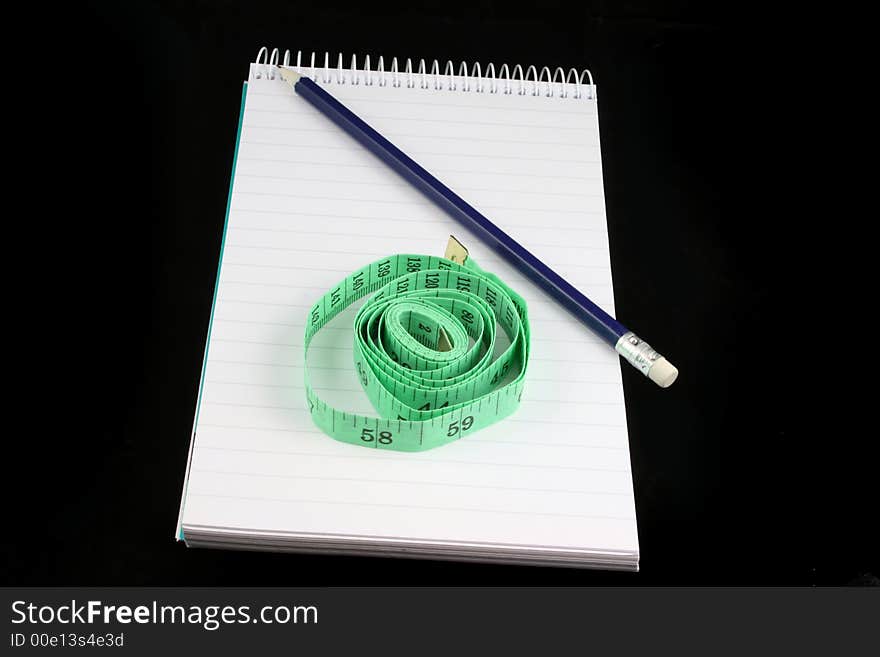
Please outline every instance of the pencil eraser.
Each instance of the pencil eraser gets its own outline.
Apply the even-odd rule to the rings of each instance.
[[[662,388],[667,388],[675,381],[678,375],[678,369],[663,357],[659,357],[652,365],[648,372],[648,377]]]

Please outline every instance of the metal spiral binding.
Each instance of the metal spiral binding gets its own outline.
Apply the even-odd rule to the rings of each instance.
[[[352,55],[349,69],[343,68],[343,54],[339,54],[336,67],[331,66],[329,52],[324,52],[323,65],[316,64],[316,53],[312,52],[306,66],[303,62],[302,51],[297,51],[295,63],[291,64],[291,51],[285,50],[282,58],[277,47],[270,52],[265,46],[259,50],[255,61],[256,67],[255,78],[275,79],[277,66],[290,67],[325,84],[386,86],[484,93],[499,93],[593,100],[595,87],[590,70],[584,69],[579,73],[574,67],[567,71],[558,66],[553,73],[546,65],[540,71],[533,65],[524,70],[520,64],[511,68],[505,63],[497,70],[492,62],[485,67],[485,76],[481,64],[475,62],[468,74],[468,64],[462,61],[456,74],[453,62],[447,61],[441,75],[439,61],[434,59],[429,68],[421,58],[415,68],[410,58],[406,59],[402,71],[395,56],[391,61],[390,67],[386,70],[384,57],[380,56],[374,69],[369,54],[364,57],[363,68],[359,69],[356,55]]]

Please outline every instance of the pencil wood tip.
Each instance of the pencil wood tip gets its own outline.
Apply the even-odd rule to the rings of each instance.
[[[279,67],[280,75],[286,82],[292,86],[296,84],[302,76],[301,74],[291,69]]]

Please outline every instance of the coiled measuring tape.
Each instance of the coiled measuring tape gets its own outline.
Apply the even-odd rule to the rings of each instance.
[[[392,255],[357,270],[324,295],[310,310],[304,341],[306,361],[305,386],[311,417],[319,428],[335,440],[368,447],[404,451],[422,451],[464,438],[514,412],[521,399],[529,353],[529,326],[525,301],[494,274],[482,270],[462,248],[454,254],[452,237],[446,257],[404,254]],[[363,388],[380,417],[367,417],[331,407],[317,395],[308,380],[308,348],[313,337],[335,316],[371,292],[373,296],[359,309],[354,322],[354,365]],[[496,320],[509,338],[510,345],[495,357],[497,336]]]

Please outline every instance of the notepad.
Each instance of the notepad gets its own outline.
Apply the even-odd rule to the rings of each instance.
[[[252,65],[245,85],[223,244],[177,531],[188,546],[301,551],[638,569],[639,549],[619,356],[553,300],[292,91],[262,59]],[[303,340],[307,311],[321,295],[357,268],[392,253],[442,254],[450,234],[456,235],[482,267],[497,274],[528,301],[533,347],[521,405],[513,416],[452,444],[418,454],[372,450],[333,441],[312,424],[305,398]],[[614,308],[603,186],[596,90],[590,79],[471,68],[455,74],[424,65],[344,67],[298,67],[500,227],[609,312]],[[352,359],[352,308],[326,326],[309,349],[309,374],[318,393],[335,407],[376,415],[360,386]]]

